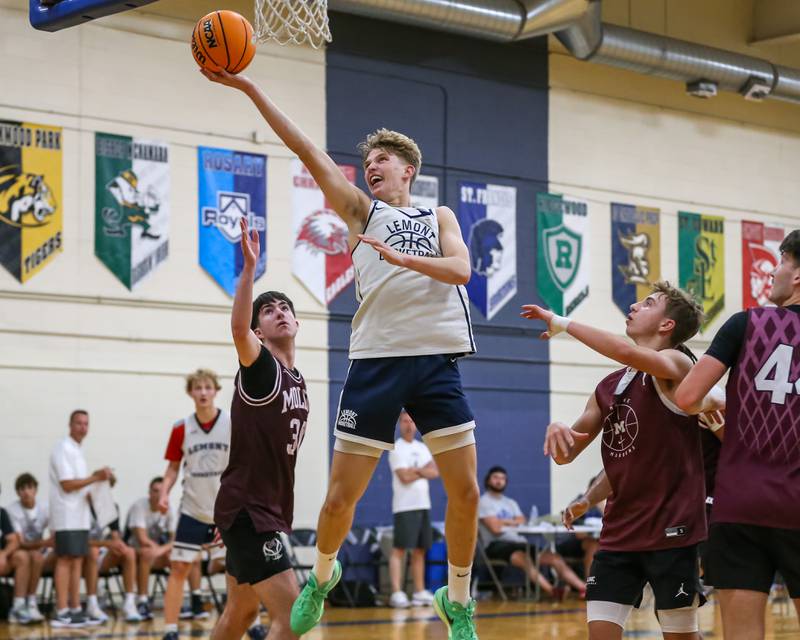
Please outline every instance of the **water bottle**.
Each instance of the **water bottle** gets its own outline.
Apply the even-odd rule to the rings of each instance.
[[[531,506],[528,522],[529,525],[532,526],[536,524],[538,520],[538,508],[535,504]]]

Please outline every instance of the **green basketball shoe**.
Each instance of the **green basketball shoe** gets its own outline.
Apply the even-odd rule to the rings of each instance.
[[[334,565],[333,576],[324,584],[319,586],[315,575],[311,572],[307,583],[292,606],[290,621],[291,631],[298,636],[302,636],[312,629],[319,623],[324,611],[324,601],[327,596],[340,580],[342,575],[341,563],[337,560]]]
[[[478,640],[473,619],[476,603],[471,598],[466,607],[458,603],[450,602],[448,598],[448,586],[440,587],[435,593],[433,606],[437,614],[447,627],[448,631],[448,640]]]

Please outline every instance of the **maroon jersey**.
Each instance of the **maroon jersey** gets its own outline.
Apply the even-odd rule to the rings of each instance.
[[[727,383],[725,434],[718,468],[712,521],[755,525],[789,529],[800,529],[800,399],[800,315],[795,308],[756,308],[748,311],[744,338]]]
[[[215,524],[222,529],[229,529],[241,509],[246,509],[257,531],[291,531],[293,516],[296,455],[305,435],[308,413],[308,399],[305,381],[299,371],[287,369],[263,347],[258,359],[249,369],[268,371],[266,379],[274,382],[256,397],[252,384],[243,384],[243,375],[252,373],[241,366],[235,378],[235,388],[231,409],[232,430],[229,463],[221,478],[221,484],[215,506]]]
[[[625,368],[610,374],[597,387],[595,396],[603,416],[602,444],[601,448],[604,467],[613,491],[604,512],[600,548],[611,551],[647,551],[689,546],[706,538],[704,469],[697,418],[683,413],[657,388],[651,375]]]

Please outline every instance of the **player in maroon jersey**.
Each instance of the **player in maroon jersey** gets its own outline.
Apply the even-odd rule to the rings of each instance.
[[[764,638],[766,601],[777,570],[782,575],[800,617],[800,439],[800,230],[793,230],[780,245],[781,261],[772,274],[773,280],[769,300],[778,307],[752,309],[734,314],[719,330],[710,347],[677,390],[676,401],[686,410],[694,410],[705,393],[728,371],[726,429],[718,466],[710,530],[707,574],[719,593],[725,640]]]
[[[256,263],[259,253],[258,232],[249,233],[246,219],[242,218],[241,225],[244,265],[236,291],[231,317],[232,334],[240,365],[235,381],[231,412],[232,431],[229,463],[223,475],[215,506],[215,521],[227,550],[226,570],[227,604],[211,636],[216,640],[241,638],[263,604],[268,609],[271,619],[269,638],[278,640],[294,638],[289,625],[291,606],[300,591],[280,535],[292,531],[296,455],[304,437],[308,416],[308,399],[305,381],[295,367],[295,338],[298,326],[291,300],[282,293],[271,291],[262,294],[253,302],[252,291]]]
[[[588,401],[584,412],[571,428],[557,421],[548,426],[544,452],[561,465],[572,461],[601,432],[604,469],[613,491],[605,510],[600,545],[587,580],[587,615],[591,640],[621,639],[625,624],[647,581],[653,587],[662,632],[675,640],[694,640],[699,637],[696,610],[702,599],[698,575],[697,544],[706,537],[704,478],[697,418],[678,409],[673,400],[674,391],[693,365],[683,344],[697,332],[702,320],[702,309],[688,294],[666,283],[657,283],[645,300],[632,304],[625,328],[634,345],[620,336],[575,322],[534,305],[524,305],[522,317],[546,321],[549,329],[541,336],[547,338],[564,331],[596,351],[627,366],[604,378]],[[708,401],[703,410],[723,408],[721,402]]]

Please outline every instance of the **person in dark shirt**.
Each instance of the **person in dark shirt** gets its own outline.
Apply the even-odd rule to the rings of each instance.
[[[29,553],[21,548],[19,536],[14,530],[11,519],[4,508],[0,508],[0,576],[14,575],[14,598],[12,607],[9,613],[9,622],[20,624],[29,624],[34,621],[27,608],[26,593],[29,580],[31,562]]]
[[[295,341],[298,325],[291,300],[282,293],[271,291],[262,294],[253,302],[252,291],[256,264],[260,251],[258,231],[249,231],[246,219],[241,219],[241,245],[244,263],[235,295],[231,317],[232,335],[240,366],[235,378],[231,414],[231,445],[228,466],[223,474],[215,505],[214,520],[227,550],[226,564],[227,604],[212,634],[213,639],[241,638],[257,615],[261,604],[269,610],[271,621],[269,637],[277,640],[294,638],[290,628],[291,605],[299,594],[299,587],[279,533],[290,533],[293,519],[295,470],[298,451],[304,439],[308,417],[308,396],[304,379],[295,366]]]
[[[620,640],[628,618],[646,583],[653,587],[661,630],[675,640],[697,640],[699,632],[696,608],[704,601],[699,583],[697,544],[706,537],[705,491],[698,419],[678,409],[673,400],[675,389],[692,367],[693,358],[683,344],[699,330],[703,316],[702,308],[690,295],[666,282],[658,282],[645,299],[632,305],[626,323],[626,332],[635,344],[617,335],[562,317],[535,305],[523,305],[523,317],[542,320],[547,324],[543,339],[564,331],[599,353],[627,366],[603,378],[588,402],[583,414],[572,427],[556,421],[547,427],[544,451],[558,464],[570,463],[596,437],[602,433],[601,454],[612,492],[605,509],[599,547],[587,579],[587,615],[590,637],[594,640]],[[702,410],[723,409],[723,401],[708,400]]]
[[[676,391],[676,403],[685,410],[694,411],[706,393],[730,370],[726,390],[726,427],[716,476],[706,571],[710,582],[718,589],[725,640],[764,638],[766,601],[776,572],[781,573],[800,617],[800,485],[800,230],[793,230],[780,245],[781,259],[773,274],[769,300],[778,307],[756,308],[734,314],[717,333],[709,348]]]

